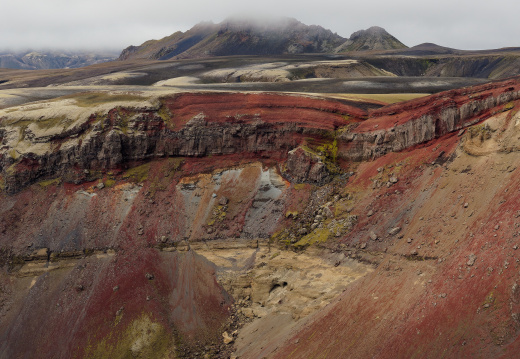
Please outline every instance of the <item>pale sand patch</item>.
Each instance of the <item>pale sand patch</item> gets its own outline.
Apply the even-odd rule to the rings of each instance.
[[[289,81],[290,72],[288,70],[281,68],[263,68],[255,65],[240,69],[231,68],[214,70],[207,72],[203,75],[206,78],[221,81],[226,80],[229,78],[239,78],[243,81],[257,81],[262,80],[272,82]]]
[[[147,73],[129,72],[119,72],[111,74],[110,74],[99,77],[104,80],[114,81],[123,79],[128,78],[134,78],[146,76],[148,75]]]
[[[217,276],[219,281],[241,307],[239,311],[250,319],[239,331],[235,339],[236,355],[247,357],[247,353],[265,346],[276,338],[288,336],[295,326],[305,322],[308,317],[333,301],[352,283],[373,271],[372,267],[347,258],[342,254],[325,252],[315,248],[310,248],[304,253],[297,253],[269,247],[266,242],[260,243],[258,248],[249,248],[245,245],[240,247],[235,242],[226,247],[226,239],[219,244],[206,248],[201,244],[195,248],[192,243],[192,250],[206,258],[217,266]],[[255,242],[247,239],[244,244]]]
[[[358,65],[360,63],[356,60],[331,60],[327,61],[319,61],[296,64],[288,64],[284,62],[277,62],[251,65],[240,67],[219,69],[206,72],[202,76],[206,78],[219,81],[223,81],[232,78],[240,78],[240,81],[260,81],[275,82],[290,81],[292,76],[292,71],[302,69],[307,69],[323,67],[331,67],[350,68]],[[393,74],[380,70],[377,71],[383,73],[389,76],[396,76]]]
[[[181,76],[183,77],[178,77],[172,78],[165,80],[159,81],[153,84],[152,86],[156,87],[167,86],[171,87],[189,85],[196,84],[200,82],[200,79],[196,77],[186,76]]]

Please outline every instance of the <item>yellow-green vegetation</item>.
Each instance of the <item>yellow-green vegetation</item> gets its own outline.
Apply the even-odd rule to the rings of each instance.
[[[171,119],[172,115],[169,109],[163,103],[157,112],[158,116],[166,123],[169,123]]]
[[[123,108],[119,106],[115,109],[117,109],[118,120],[116,121],[115,125],[119,127],[124,134],[128,133],[129,127],[129,121],[131,117],[135,115],[136,112],[130,109],[123,109]],[[104,122],[101,123],[104,124]]]
[[[325,159],[333,162],[334,163],[336,162],[337,158],[338,149],[337,145],[337,141],[334,137],[334,140],[330,143],[325,143],[322,145],[317,147],[317,150],[322,153],[325,157]]]
[[[429,93],[397,93],[395,94],[332,94],[329,96],[333,97],[352,100],[356,101],[371,100],[382,102],[386,104],[391,104],[410,100],[430,95]]]
[[[225,218],[227,214],[226,210],[226,206],[219,205],[214,207],[212,217],[208,223],[209,227],[215,224],[216,223],[222,222]]]
[[[514,108],[515,107],[515,103],[514,102],[510,102],[505,105],[504,106],[504,111],[508,111]]]
[[[61,127],[61,128],[65,128],[71,125],[74,121],[74,120],[68,118],[64,115],[53,118],[48,118],[39,120],[34,122],[40,130],[41,129],[47,129]]]
[[[114,94],[103,92],[90,92],[86,93],[82,93],[61,97],[63,98],[71,98],[75,100],[77,106],[84,107],[90,107],[101,104],[113,102],[135,102],[144,100],[146,98],[133,94]]]
[[[6,168],[4,172],[9,176],[11,176],[15,174],[16,172],[16,167],[17,163],[15,163]]]
[[[299,212],[297,211],[288,211],[285,213],[285,217],[288,218],[296,219],[298,216]]]
[[[296,190],[304,190],[311,186],[309,184],[301,183],[296,183],[298,184],[294,184],[293,188]]]
[[[346,122],[349,122],[351,118],[352,117],[346,114],[341,116]]]
[[[337,129],[337,130],[335,133],[336,137],[337,136],[341,134],[349,133],[351,130],[352,129],[356,127],[356,123],[350,123],[348,124]]]
[[[104,182],[105,187],[110,188],[114,186],[116,184],[116,180],[111,178],[107,179]]]
[[[321,140],[310,138],[306,138],[306,145],[302,145],[301,148],[308,153],[319,158],[325,165],[330,173],[337,173],[339,170],[337,163],[338,148],[337,141],[337,131],[333,131],[327,139],[321,139]]]
[[[326,228],[317,228],[312,232],[308,234],[301,239],[293,245],[297,248],[300,248],[308,246],[316,243],[320,243],[324,242],[329,239],[329,238],[332,234],[330,230]]]
[[[114,327],[118,325],[121,321],[123,317],[124,313],[124,312],[123,308],[116,312],[116,315],[114,321]]]
[[[95,343],[91,343],[87,346],[83,357],[91,359],[101,359],[108,358],[112,359],[135,358],[162,358],[171,357],[175,349],[174,337],[167,332],[163,326],[159,323],[152,321],[147,314],[142,314],[139,318],[130,323],[126,329],[121,333],[116,334],[115,330],[106,337]]]
[[[145,164],[129,169],[123,174],[123,178],[137,183],[144,182],[148,177],[150,169],[150,163],[145,163]]]
[[[52,185],[58,185],[61,183],[61,179],[59,178],[54,178],[56,179],[52,179],[41,181],[37,184],[43,188],[46,188]]]
[[[281,254],[280,252],[277,252],[273,254],[270,258],[271,260],[275,258]]]
[[[321,225],[310,233],[301,238],[299,241],[294,244],[294,247],[299,249],[318,243],[322,243],[335,236],[341,236],[347,231],[351,230],[356,223],[358,219],[356,215],[345,215],[340,218],[339,216],[334,219],[328,219],[323,221]]]
[[[288,246],[291,244],[290,236],[290,232],[286,229],[282,229],[282,230],[276,232],[270,237],[269,242],[272,243],[280,243],[285,245]]]
[[[486,124],[481,124],[479,125],[473,126],[468,129],[468,132],[471,139],[478,137],[480,140],[482,142],[491,138],[493,130]]]

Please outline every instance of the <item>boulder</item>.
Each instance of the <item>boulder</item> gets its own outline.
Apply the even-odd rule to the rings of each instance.
[[[306,182],[311,183],[321,184],[329,181],[331,178],[330,174],[325,164],[324,164],[319,156],[301,147],[297,147],[288,153],[288,156],[284,173],[289,179],[295,182],[302,183]]]

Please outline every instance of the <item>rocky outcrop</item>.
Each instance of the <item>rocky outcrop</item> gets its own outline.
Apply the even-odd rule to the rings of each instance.
[[[244,154],[288,160],[286,168],[287,176],[297,182],[323,183],[329,176],[327,167],[316,154],[296,147],[310,143],[316,143],[315,149],[321,147],[334,151],[332,163],[338,158],[349,161],[371,160],[387,153],[400,151],[474,124],[502,111],[512,109],[520,96],[520,84],[516,79],[445,92],[372,111],[366,120],[366,112],[338,100],[327,100],[309,97],[267,94],[212,94],[190,93],[159,99],[155,105],[145,107],[117,106],[104,114],[94,114],[70,127],[60,127],[64,120],[42,118],[28,125],[22,120],[24,112],[7,114],[2,118],[5,124],[1,131],[2,145],[0,162],[5,189],[12,193],[40,178],[59,176],[68,181],[77,182],[88,180],[88,171],[124,168],[133,162],[169,156],[194,157],[217,155]]]
[[[353,161],[370,160],[381,156],[389,152],[397,152],[444,135],[450,132],[457,131],[481,121],[495,114],[505,110],[509,110],[514,106],[514,102],[520,99],[520,84],[517,79],[495,83],[449,91],[399,104],[388,106],[372,112],[369,119],[350,132],[343,132],[339,137],[342,141],[341,156]]]
[[[285,176],[296,182],[308,182],[318,184],[322,184],[331,178],[331,174],[322,159],[318,154],[314,153],[307,149],[300,147],[298,147],[288,153],[287,161],[283,172]]]

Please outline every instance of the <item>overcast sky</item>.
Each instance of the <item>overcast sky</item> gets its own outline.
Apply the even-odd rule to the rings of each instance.
[[[424,42],[432,42],[445,46],[462,49],[484,49],[511,46],[520,46],[520,0],[439,0],[433,1],[391,0],[265,0],[252,2],[245,0],[141,0],[27,0],[23,1],[3,0],[0,6],[0,50],[29,48],[34,49],[50,48],[67,49],[107,49],[120,50],[130,45],[138,45],[147,40],[161,38],[179,30],[184,31],[201,21],[219,22],[232,15],[243,13],[293,17],[308,25],[320,25],[348,38],[352,32],[375,25],[382,27],[410,47]]]

